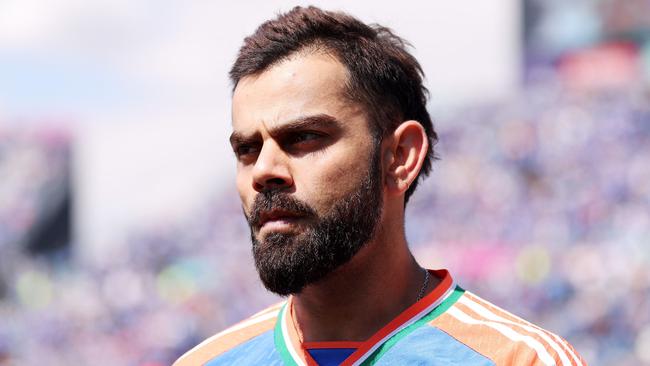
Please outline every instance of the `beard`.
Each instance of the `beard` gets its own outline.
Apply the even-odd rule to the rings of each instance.
[[[381,167],[378,147],[371,157],[368,171],[353,190],[339,199],[322,217],[309,205],[280,190],[269,190],[261,192],[255,198],[250,216],[246,216],[251,230],[252,249],[255,265],[263,285],[270,291],[282,296],[300,293],[304,287],[322,279],[339,267],[352,259],[373,236],[381,215],[382,201]],[[305,228],[299,232],[280,233],[276,232],[268,233],[261,241],[256,237],[254,228],[259,226],[259,219],[261,212],[278,209],[294,213],[303,219],[299,226]]]

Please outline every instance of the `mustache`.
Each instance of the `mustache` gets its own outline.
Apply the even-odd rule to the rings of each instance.
[[[298,216],[316,216],[317,214],[315,210],[305,202],[299,200],[287,193],[279,191],[265,191],[258,193],[254,200],[250,214],[245,215],[248,222],[251,227],[259,227],[260,225],[261,217],[263,213],[275,210],[280,210],[289,212]]]

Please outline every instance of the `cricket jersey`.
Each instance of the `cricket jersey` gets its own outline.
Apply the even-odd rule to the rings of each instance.
[[[305,366],[364,365],[462,365],[466,366],[493,365],[586,365],[571,345],[558,336],[505,311],[456,285],[447,270],[430,270],[430,274],[439,278],[440,282],[435,289],[401,313],[364,342],[349,342],[344,340],[333,342],[301,342],[292,317],[293,297],[289,298],[206,340],[178,359],[173,366],[267,365],[301,365]]]

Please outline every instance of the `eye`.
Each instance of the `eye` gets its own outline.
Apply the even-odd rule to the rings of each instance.
[[[313,132],[300,132],[298,133],[292,134],[287,140],[288,145],[289,144],[296,144],[317,140],[323,137],[321,134]]]
[[[236,146],[234,149],[235,154],[237,158],[241,160],[255,155],[259,152],[259,147],[254,145],[244,144],[243,144]]]
[[[331,141],[330,135],[322,132],[310,130],[312,131],[294,131],[283,136],[281,140],[281,143],[284,150],[292,154],[301,154],[319,151],[328,146]]]

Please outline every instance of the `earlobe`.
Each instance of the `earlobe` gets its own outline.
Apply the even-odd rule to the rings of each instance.
[[[426,134],[421,124],[416,121],[409,120],[404,122],[397,127],[393,133],[390,149],[392,157],[392,160],[387,170],[387,188],[397,195],[405,193],[408,188],[417,177],[427,153],[428,147],[428,142]]]

